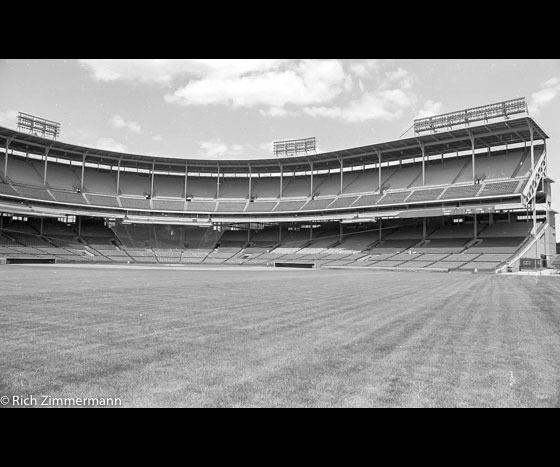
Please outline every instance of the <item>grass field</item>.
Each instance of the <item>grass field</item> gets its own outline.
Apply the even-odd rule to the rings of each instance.
[[[136,270],[0,266],[0,395],[49,395],[53,397],[119,397],[125,407],[141,406],[284,407],[505,406],[560,407],[560,277],[545,277],[357,271],[208,271]]]

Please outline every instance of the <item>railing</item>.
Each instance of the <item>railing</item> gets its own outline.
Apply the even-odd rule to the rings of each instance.
[[[532,174],[525,188],[522,193],[522,197],[523,203],[525,207],[530,207],[531,201],[535,196],[539,185],[542,179],[546,176],[547,170],[547,165],[546,154],[544,151],[532,172]]]
[[[537,230],[536,235],[528,237],[513,256],[499,265],[495,268],[495,272],[504,272],[507,268],[512,266],[515,262],[520,260],[535,244],[545,232],[549,225],[548,221],[542,224]]]

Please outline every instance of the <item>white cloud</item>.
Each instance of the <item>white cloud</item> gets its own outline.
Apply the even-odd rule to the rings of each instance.
[[[95,79],[101,81],[121,81],[164,84],[169,85],[175,78],[183,76],[193,76],[197,77],[206,76],[228,77],[241,75],[247,73],[270,70],[276,68],[286,61],[286,59],[79,59],[80,65],[92,73]]]
[[[160,135],[156,135],[152,137],[153,142],[154,141],[157,141],[158,142],[162,140],[162,137]]]
[[[261,109],[260,108],[259,113],[264,116],[275,116],[284,117],[289,115],[290,113],[288,110],[282,107],[271,107],[267,109]]]
[[[363,60],[355,61],[349,64],[350,72],[359,78],[366,78],[370,77],[371,73],[379,68],[379,64],[378,60],[372,59]]]
[[[553,87],[558,85],[559,83],[560,85],[560,79],[556,77],[554,77],[548,80],[543,83],[542,84],[543,87]]]
[[[436,102],[431,100],[427,100],[424,104],[423,108],[420,110],[414,118],[415,119],[423,118],[435,115],[441,114],[443,110],[443,104],[440,102]]]
[[[280,109],[288,104],[299,105],[305,105],[328,102],[343,93],[346,76],[340,62],[336,60],[304,60],[294,65],[289,69],[235,77],[208,77],[203,79],[190,81],[187,85],[165,96],[167,102],[185,105],[206,105],[215,104],[230,105],[234,107],[246,107],[265,106],[276,110],[268,110],[269,114],[281,115]]]
[[[110,151],[121,152],[128,152],[128,147],[125,145],[109,137],[101,137],[97,139],[95,146],[96,148],[103,149]]]
[[[560,92],[560,78],[554,77],[541,84],[544,88],[532,94],[528,104],[529,112],[538,114],[541,110],[549,105],[556,97]]]
[[[8,127],[10,128],[14,128],[14,130],[17,126],[17,121],[18,111],[12,110],[8,110],[6,111],[0,111],[0,126]]]
[[[404,110],[414,105],[416,98],[414,94],[410,93],[406,93],[399,89],[391,89],[389,90],[365,93],[359,98],[352,101],[346,106],[324,107],[308,107],[304,109],[304,113],[313,116],[319,116],[333,118],[339,118],[347,122],[363,122],[371,120],[385,120],[390,121],[398,118],[402,115]]]
[[[222,142],[218,141],[211,141],[209,142],[203,141],[199,143],[200,150],[200,155],[207,157],[235,156],[242,155],[245,149],[245,146],[237,144],[234,144],[230,146]]]
[[[124,128],[136,133],[139,134],[141,133],[141,125],[137,122],[124,120],[124,118],[119,115],[115,115],[110,121],[113,126],[117,128]]]

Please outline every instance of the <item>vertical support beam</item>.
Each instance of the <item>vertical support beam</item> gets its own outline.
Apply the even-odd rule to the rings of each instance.
[[[283,168],[281,164],[280,165],[280,198],[284,197],[283,196]]]
[[[313,168],[313,163],[310,163],[311,172],[310,183],[310,197],[313,196],[314,193],[313,188],[314,177]]]
[[[44,174],[43,182],[46,187],[47,172],[48,158],[49,149],[51,148],[45,148],[44,161]]]
[[[85,152],[82,159],[82,163],[81,182],[80,189],[82,193],[84,191],[84,187],[85,171],[85,164],[86,162],[87,150],[86,153]]]
[[[216,198],[219,199],[220,195],[220,166],[218,162],[217,165],[217,185]]]
[[[381,241],[382,239],[382,218],[379,218],[378,235],[378,240]]]
[[[280,243],[282,239],[282,225],[283,224],[279,223],[279,235],[278,242]]]
[[[248,226],[247,235],[247,244],[250,244],[251,232],[251,225],[249,222]]]
[[[5,153],[4,170],[4,174],[7,178],[8,174],[8,158],[9,144],[11,141],[11,139],[7,138],[6,137],[5,148]]]
[[[311,222],[310,225],[310,235],[309,239],[311,243],[313,239],[313,222]]]
[[[475,155],[475,139],[473,135],[469,132],[470,140],[471,140],[472,156],[472,167],[473,183],[475,183],[476,179],[476,174]]]
[[[152,171],[150,195],[152,198],[154,195],[154,190],[155,172],[155,158],[152,164]]]
[[[81,237],[81,231],[82,221],[82,217],[80,216],[77,217],[78,223],[78,236]]]
[[[423,221],[423,241],[426,241],[427,233],[427,220],[424,216]]]
[[[338,194],[342,194],[343,192],[343,162],[341,158],[340,161],[340,193]]]
[[[120,180],[121,166],[121,162],[122,156],[120,156],[118,162],[118,166],[117,171],[118,169],[117,176],[117,195],[120,195]]]
[[[184,198],[186,199],[188,193],[187,188],[188,190],[188,161],[186,161],[185,164],[185,171],[184,190]]]
[[[343,225],[345,225],[341,222],[339,222],[339,241],[342,242],[343,240]]]
[[[248,186],[249,194],[249,199],[253,198],[252,197],[252,170],[251,165],[252,164],[248,163],[249,173],[249,182]]]
[[[381,167],[382,160],[382,156],[380,151],[376,149],[376,151],[378,158],[378,191],[381,192],[382,178],[382,165]]]
[[[421,148],[422,154],[422,185],[425,186],[425,149],[424,144],[420,141],[419,143]]]
[[[45,218],[41,217],[40,222],[40,235],[43,236],[44,228],[44,219]]]

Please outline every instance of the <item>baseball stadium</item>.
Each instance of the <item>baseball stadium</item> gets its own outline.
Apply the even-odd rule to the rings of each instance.
[[[273,154],[250,160],[159,157],[80,146],[59,140],[57,123],[20,113],[18,130],[0,127],[0,258],[4,355],[0,393],[101,396],[119,396],[127,406],[297,407],[370,406],[560,406],[560,317],[558,309],[560,282],[551,184],[547,168],[549,135],[528,112],[526,100],[521,98],[413,120],[414,136],[327,152],[316,152],[314,138],[276,142]]]

